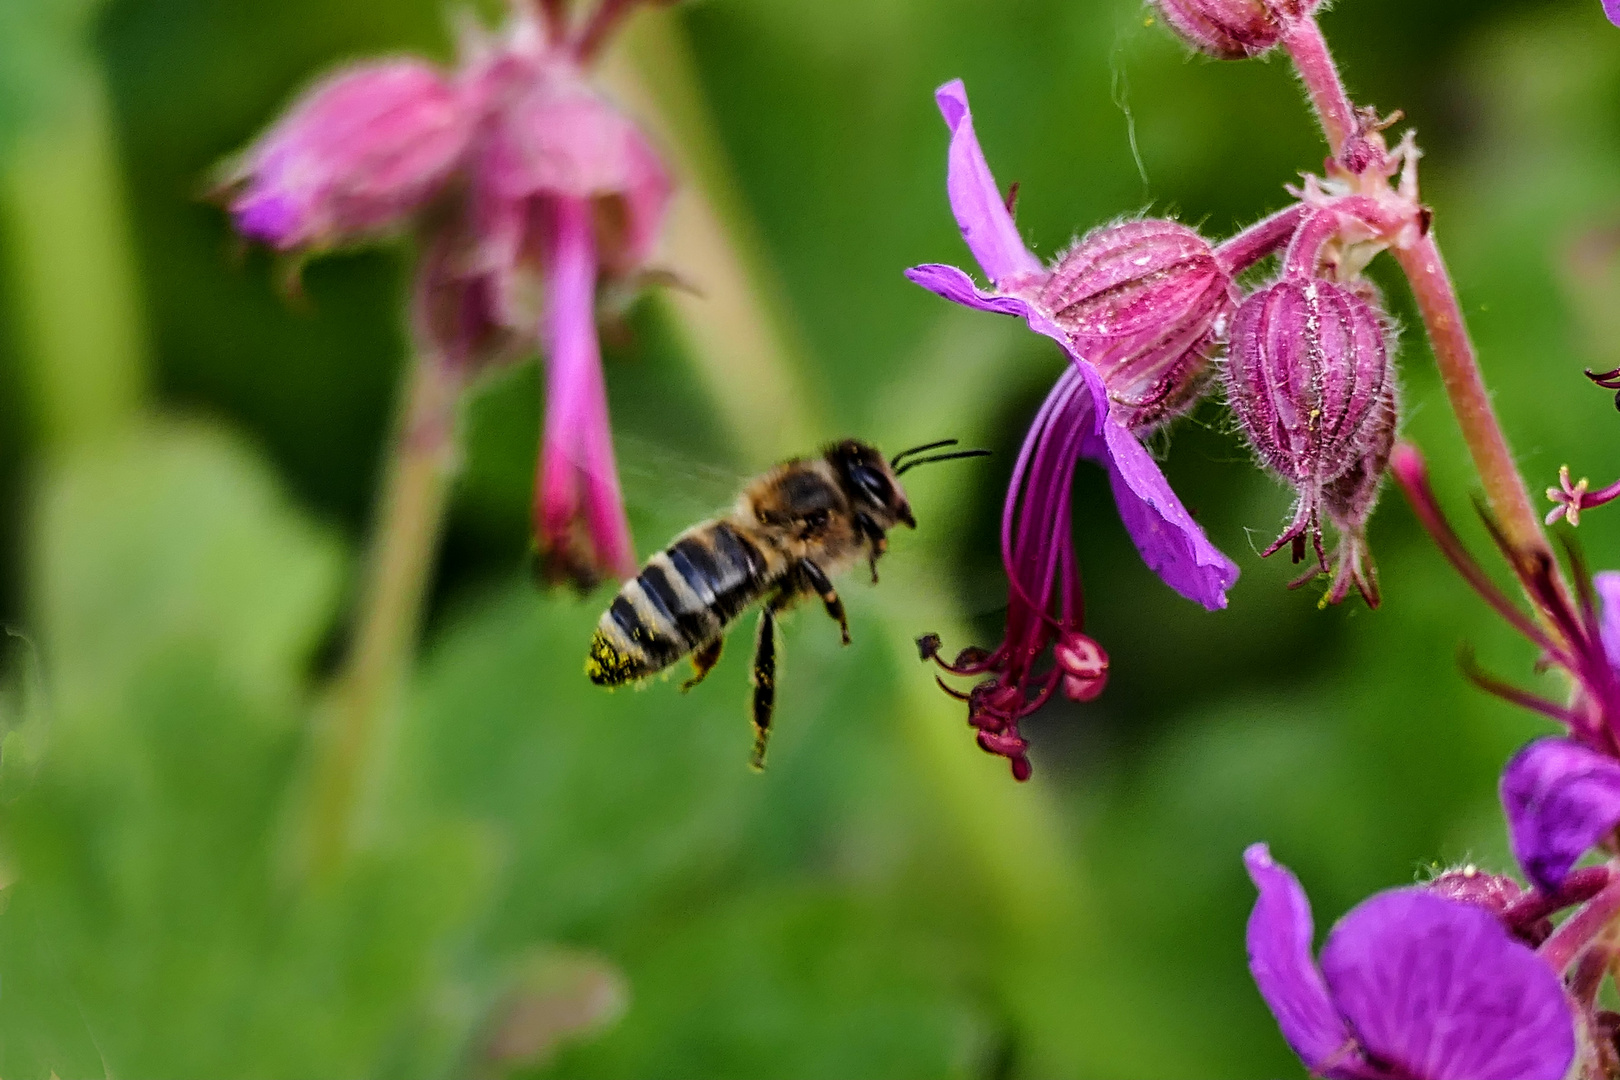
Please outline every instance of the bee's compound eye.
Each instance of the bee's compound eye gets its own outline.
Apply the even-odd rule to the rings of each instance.
[[[863,464],[855,464],[850,471],[851,480],[861,493],[880,506],[887,506],[892,499],[893,489],[886,477],[879,471]]]

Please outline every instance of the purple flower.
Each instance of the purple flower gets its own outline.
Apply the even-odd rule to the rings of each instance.
[[[1551,737],[1535,740],[1520,750],[1504,769],[1499,792],[1506,813],[1513,852],[1530,881],[1546,893],[1560,889],[1576,862],[1620,826],[1620,761],[1565,738]]]
[[[1251,971],[1286,1040],[1314,1075],[1349,1080],[1560,1080],[1570,1067],[1576,1048],[1574,1016],[1559,975],[1528,946],[1514,939],[1489,910],[1417,887],[1384,891],[1359,904],[1331,929],[1317,964],[1312,957],[1313,922],[1307,897],[1292,873],[1272,860],[1265,844],[1255,844],[1245,852],[1245,865],[1260,894],[1248,923],[1247,940]]]
[[[538,346],[547,358],[546,413],[534,508],[537,542],[548,577],[589,585],[604,575],[630,576],[637,566],[618,485],[596,327],[596,291],[603,278],[633,279],[652,254],[672,186],[648,139],[589,84],[586,66],[634,1],[614,0],[571,27],[560,5],[518,5],[501,35],[470,37],[459,69],[452,79],[413,59],[354,66],[319,84],[239,158],[226,192],[238,231],[285,251],[310,251],[414,228],[420,248],[410,319],[420,350],[459,377]]]
[[[1602,5],[1604,13],[1610,22],[1620,27],[1620,0],[1603,0]]]
[[[1169,223],[1130,223],[1118,234],[1087,237],[1049,272],[1024,245],[976,140],[964,87],[958,79],[938,89],[935,98],[951,132],[947,186],[951,206],[965,241],[992,287],[983,291],[957,267],[933,264],[907,270],[908,279],[965,307],[1023,318],[1033,330],[1057,342],[1072,361],[1044,402],[1024,441],[1004,507],[1001,548],[1010,586],[1006,637],[996,650],[965,649],[945,670],[983,679],[966,698],[981,748],[1008,757],[1019,780],[1030,774],[1017,724],[1061,687],[1077,701],[1097,696],[1106,677],[1106,653],[1082,632],[1083,602],[1070,532],[1070,491],[1075,467],[1082,457],[1107,469],[1122,519],[1146,563],[1178,593],[1213,610],[1223,607],[1238,567],[1212,545],[1184,508],[1130,426],[1147,407],[1151,424],[1187,402],[1181,384],[1202,379],[1215,327],[1229,306],[1230,282],[1190,231]],[[1120,250],[1153,263],[1149,274],[1131,274]],[[937,637],[920,641],[924,657],[939,660]],[[1053,667],[1037,673],[1036,665],[1051,646],[1057,646]],[[1116,304],[1104,303],[1107,277],[1115,287]],[[1088,358],[1094,351],[1116,382]],[[1117,401],[1116,390],[1135,398]]]

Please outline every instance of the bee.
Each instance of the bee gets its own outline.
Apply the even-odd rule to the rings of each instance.
[[[624,585],[598,623],[586,662],[586,673],[595,684],[612,687],[647,678],[691,655],[694,674],[681,685],[684,693],[701,682],[719,661],[727,628],[753,604],[764,601],[757,625],[752,673],[753,768],[763,769],[775,702],[778,616],[804,597],[815,595],[839,627],[844,646],[851,644],[845,611],[832,580],[865,558],[874,584],[878,581],[877,562],[887,549],[887,533],[900,525],[915,529],[915,517],[898,477],[921,464],[989,454],[988,450],[963,450],[920,456],[956,445],[952,438],[907,449],[888,461],[871,445],[850,438],[831,445],[819,457],[791,458],[746,484],[730,514],[690,527],[649,560],[637,576]]]

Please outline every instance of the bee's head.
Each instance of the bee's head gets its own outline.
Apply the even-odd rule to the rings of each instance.
[[[898,524],[916,527],[910,505],[898,478],[912,467],[947,460],[988,455],[990,451],[982,449],[956,450],[925,456],[926,452],[956,446],[956,439],[941,440],[902,451],[887,461],[875,447],[857,440],[850,439],[831,445],[824,456],[836,473],[857,511],[866,513],[881,528],[887,530]]]
[[[825,455],[856,510],[865,513],[882,529],[891,529],[900,524],[915,528],[916,524],[909,502],[898,481],[896,470],[875,447],[857,440],[847,439],[830,446]]]

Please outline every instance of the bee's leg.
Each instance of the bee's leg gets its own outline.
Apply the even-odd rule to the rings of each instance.
[[[808,560],[800,560],[799,566],[803,579],[820,597],[824,603],[827,614],[839,624],[843,643],[846,647],[851,643],[845,610],[835,588],[820,567]]]
[[[869,542],[869,567],[873,585],[878,584],[877,559],[886,552],[887,544],[885,531],[866,513],[858,513],[855,520],[858,529]]]
[[[775,699],[776,661],[776,604],[774,600],[761,611],[758,626],[752,673],[753,692],[752,699],[752,718],[755,734],[755,740],[751,765],[757,771],[763,770]]]
[[[702,681],[719,661],[724,643],[724,636],[718,636],[698,649],[692,656],[694,674],[681,685],[681,692],[687,692]]]

